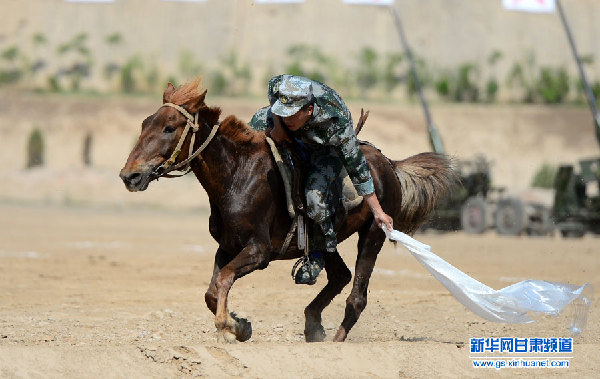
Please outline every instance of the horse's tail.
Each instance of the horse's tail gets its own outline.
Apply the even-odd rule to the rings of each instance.
[[[453,168],[452,159],[444,155],[430,152],[415,155],[399,161],[392,161],[398,179],[401,187],[401,206],[394,225],[397,229],[412,235],[426,220],[441,198],[450,193],[458,178]]]

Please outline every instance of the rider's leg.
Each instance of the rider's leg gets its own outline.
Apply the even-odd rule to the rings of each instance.
[[[335,148],[327,146],[323,146],[311,152],[309,169],[307,175],[306,186],[307,212],[307,216],[319,226],[315,232],[321,232],[324,240],[321,246],[310,247],[310,250],[318,250],[335,251],[337,246],[337,241],[333,226],[332,213],[330,206],[332,200],[330,191],[331,185],[336,178],[340,175],[343,165]]]
[[[336,150],[332,147],[322,147],[311,152],[311,156],[306,185],[307,215],[314,223],[314,227],[309,228],[310,234],[309,243],[309,247],[311,262],[309,278],[315,278],[306,284],[314,284],[318,275],[324,264],[322,256],[322,252],[336,252],[337,240],[333,225],[332,214],[329,204],[331,200],[330,189],[331,184],[339,175],[343,165]]]

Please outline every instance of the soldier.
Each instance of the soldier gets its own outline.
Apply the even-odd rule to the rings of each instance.
[[[307,216],[320,227],[314,228],[309,245],[310,252],[309,259],[300,267],[295,277],[296,283],[313,285],[324,264],[322,252],[335,252],[337,245],[331,214],[328,204],[331,183],[340,175],[341,170],[345,167],[359,195],[363,196],[370,208],[378,225],[385,224],[391,231],[392,227],[392,218],[383,211],[375,194],[373,180],[353,128],[351,113],[338,93],[322,83],[299,76],[287,75],[280,75],[270,79],[268,90],[270,106],[260,109],[253,117],[249,124],[253,128],[259,130],[268,130],[271,137],[278,144],[285,140],[296,142],[308,151],[308,168],[306,174],[306,186]]]

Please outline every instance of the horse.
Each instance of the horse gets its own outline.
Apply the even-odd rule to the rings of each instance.
[[[202,91],[199,78],[175,88],[170,82],[163,93],[163,104],[142,122],[140,136],[119,175],[130,192],[147,190],[150,182],[183,165],[194,174],[208,195],[210,205],[209,232],[218,244],[211,281],[205,295],[206,305],[214,315],[218,342],[229,343],[248,340],[252,334],[251,322],[228,311],[228,294],[236,280],[257,270],[265,269],[271,261],[295,259],[304,255],[293,242],[285,252],[279,252],[293,221],[287,210],[283,181],[267,144],[265,132],[254,130],[232,114],[219,121],[222,109],[205,105],[206,90]],[[384,211],[393,218],[394,228],[412,235],[425,221],[441,197],[449,192],[455,181],[452,160],[446,156],[429,152],[421,153],[399,161],[387,159],[375,146],[364,144],[361,148],[366,158],[374,181],[376,194]],[[346,301],[345,314],[333,340],[343,342],[367,305],[367,289],[376,260],[386,238],[381,228],[377,225],[365,201],[350,211],[336,232],[338,243],[358,232],[357,256],[352,290]],[[338,253],[325,253],[324,258],[327,283],[305,309],[305,341],[310,342],[323,341],[326,336],[321,322],[322,312],[353,278],[351,272]]]

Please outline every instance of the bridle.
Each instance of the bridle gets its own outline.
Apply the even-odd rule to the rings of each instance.
[[[219,121],[213,126],[209,135],[199,148],[193,153],[196,134],[200,128],[198,122],[199,111],[193,116],[185,109],[181,106],[171,103],[164,103],[161,107],[167,106],[176,109],[187,119],[187,123],[175,149],[169,158],[152,171],[152,180],[162,177],[179,177],[185,175],[191,171],[189,163],[199,155],[208,145],[215,135],[220,125]],[[181,151],[184,142],[191,129],[192,133],[189,148],[188,158],[177,164],[175,162]],[[180,175],[169,175],[168,173],[175,170],[182,171],[186,171]],[[202,121],[205,126],[209,126],[203,119]]]

